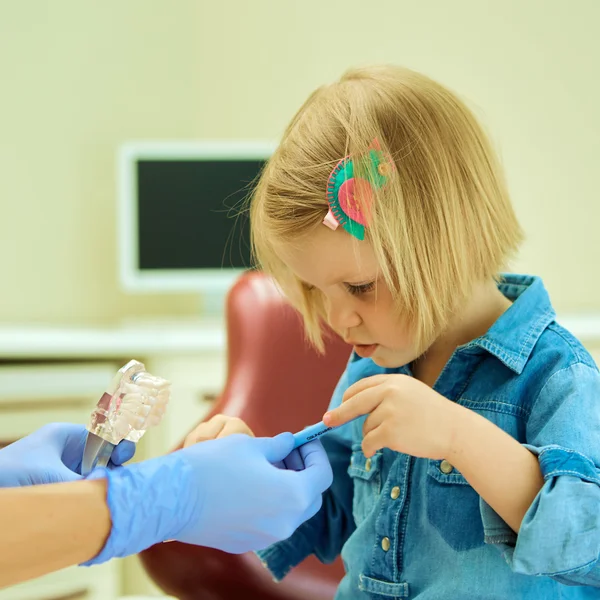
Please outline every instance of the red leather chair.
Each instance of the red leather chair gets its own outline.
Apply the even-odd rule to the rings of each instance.
[[[340,338],[331,334],[326,338],[326,355],[318,355],[306,341],[300,317],[286,302],[270,278],[259,272],[247,272],[232,287],[227,299],[228,372],[225,390],[208,417],[218,413],[242,418],[258,436],[270,436],[286,430],[296,431],[319,420],[327,406],[335,385],[345,366],[351,350]],[[212,549],[172,542],[154,546],[141,554],[141,559],[150,576],[165,592],[182,600],[229,600],[239,598],[249,600],[331,600],[344,572],[340,559],[331,565],[323,565],[313,556],[297,567],[280,583],[276,583],[254,554],[232,555]],[[232,493],[244,493],[233,486]]]

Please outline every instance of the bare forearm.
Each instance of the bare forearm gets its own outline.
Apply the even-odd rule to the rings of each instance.
[[[447,458],[463,475],[472,486],[491,507],[495,510],[514,531],[518,532],[525,514],[543,485],[543,479],[537,458],[517,441],[501,429],[480,415],[462,407],[457,407],[462,411],[458,420],[455,439],[450,454]]]
[[[3,542],[0,546],[0,588],[86,561],[100,552],[110,532],[111,522],[106,500],[106,483],[104,479],[99,480],[8,489],[0,489],[0,526]]]

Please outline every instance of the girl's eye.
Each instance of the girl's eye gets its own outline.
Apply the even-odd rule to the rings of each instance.
[[[375,285],[375,281],[364,284],[356,285],[346,283],[345,286],[348,292],[353,295],[356,296],[362,295],[367,293],[373,291]]]

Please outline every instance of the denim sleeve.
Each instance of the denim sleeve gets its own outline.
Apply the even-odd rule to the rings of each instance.
[[[257,553],[264,566],[270,570],[276,580],[281,580],[293,568],[313,553],[324,563],[332,562],[340,553],[342,547],[355,528],[352,512],[352,504],[353,484],[347,473],[351,454],[351,424],[329,433],[321,439],[327,452],[333,471],[334,478],[332,486],[323,495],[323,505],[317,514],[298,528],[288,539],[273,545]],[[344,393],[348,386],[348,370],[346,370],[336,386],[329,408],[334,408],[340,405]]]
[[[537,456],[544,479],[544,484],[523,519],[518,535],[502,534],[501,518],[482,502],[482,513],[487,541],[498,544],[511,567],[517,573],[548,576],[564,584],[600,587],[600,375],[594,367],[580,362],[554,373],[541,390],[528,421],[525,446]]]

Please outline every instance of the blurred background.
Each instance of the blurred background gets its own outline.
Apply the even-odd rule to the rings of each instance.
[[[479,116],[503,159],[516,211],[528,237],[512,269],[543,276],[561,320],[600,357],[600,282],[598,278],[600,205],[597,199],[597,179],[600,162],[599,1],[492,0],[340,2],[317,0],[287,1],[107,0],[101,3],[83,0],[0,0],[0,268],[0,441],[7,443],[49,420],[84,420],[114,370],[133,356],[146,362],[148,369],[173,380],[174,403],[160,432],[148,434],[139,450],[141,458],[169,449],[205,412],[223,387],[225,372],[225,332],[218,299],[205,311],[202,291],[128,291],[119,275],[123,256],[118,244],[118,151],[124,142],[150,140],[179,142],[257,140],[276,143],[291,117],[314,88],[337,78],[350,66],[392,62],[419,70],[455,90]],[[68,571],[50,580],[0,592],[0,598],[104,598],[155,591],[133,558],[95,574]]]

